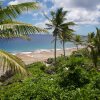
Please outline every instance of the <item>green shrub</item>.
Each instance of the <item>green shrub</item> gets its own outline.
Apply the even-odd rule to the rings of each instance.
[[[98,78],[97,76],[96,79],[94,83],[94,87],[100,90],[100,74]]]
[[[81,49],[77,51],[74,51],[72,55],[78,57],[89,57],[89,51],[85,48]]]
[[[3,100],[53,100],[55,98],[59,100],[60,96],[60,92],[61,90],[59,86],[57,85],[55,79],[54,81],[52,77],[47,77],[43,76],[45,77],[40,77],[31,79],[27,79],[21,83],[18,83],[7,86],[4,88],[0,88],[0,99]]]
[[[71,57],[66,57],[66,59],[63,57],[58,57],[57,60],[57,65],[55,66],[47,66],[43,63],[39,62],[31,64],[27,66],[27,70],[32,74],[28,77],[22,77],[17,74],[13,77],[12,76],[11,84],[6,84],[5,86],[3,83],[1,87],[0,85],[0,100],[100,100],[100,73],[95,69],[91,68],[87,70],[85,67],[89,68],[89,64],[86,65],[87,62],[90,62],[84,57],[76,57],[72,55]]]
[[[87,72],[83,69],[79,67],[77,67],[72,71],[69,70],[66,74],[67,75],[61,75],[62,77],[62,81],[60,82],[60,86],[62,87],[73,88],[71,89],[76,88],[82,87],[90,82],[88,76],[87,77]],[[65,73],[64,72],[64,74],[65,74]]]
[[[46,63],[48,64],[52,64],[54,61],[54,59],[52,58],[48,58]]]

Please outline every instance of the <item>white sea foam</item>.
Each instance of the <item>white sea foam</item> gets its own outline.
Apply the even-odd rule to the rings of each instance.
[[[50,49],[38,49],[40,50],[35,50],[34,53],[38,53],[45,52],[50,52]]]
[[[29,54],[33,52],[31,52],[21,52],[21,54]]]
[[[31,54],[33,52],[13,52],[15,53],[10,53],[14,55],[19,54]]]
[[[47,52],[51,52],[55,50],[53,49],[37,49],[39,50],[35,50],[30,52],[16,52],[12,53],[13,55],[20,54],[25,54],[30,56],[31,53],[36,53]],[[73,48],[65,48],[65,50],[72,50],[77,48],[75,47],[71,47]],[[84,46],[79,46],[79,48],[84,48]],[[58,51],[63,50],[61,49],[55,49]]]
[[[18,53],[11,53],[12,55],[16,55]]]

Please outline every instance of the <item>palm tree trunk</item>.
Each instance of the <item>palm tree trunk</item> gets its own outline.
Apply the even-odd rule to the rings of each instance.
[[[65,56],[65,41],[63,39],[63,48],[64,58]]]
[[[56,48],[57,36],[55,36],[55,40],[54,49],[54,53],[55,65],[56,63]]]
[[[76,45],[77,49],[78,52],[78,45]]]
[[[98,48],[98,54],[100,57],[100,51],[99,53],[100,49],[100,46],[96,47]]]
[[[98,56],[98,55],[94,49],[92,47],[91,50],[92,60],[95,67],[97,69]]]

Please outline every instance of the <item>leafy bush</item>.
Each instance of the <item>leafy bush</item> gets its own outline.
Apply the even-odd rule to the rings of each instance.
[[[61,87],[74,88],[78,88],[82,87],[87,84],[89,83],[89,78],[87,76],[87,72],[83,69],[78,67],[76,68],[72,71],[68,70],[70,71],[67,71],[67,73],[63,73],[67,75],[61,75],[62,77],[62,82],[61,80],[60,85]]]
[[[61,90],[57,84],[56,85],[56,80],[52,80],[54,79],[51,77],[42,76],[42,77],[27,79],[21,83],[16,83],[8,86],[4,88],[0,88],[0,99],[5,100],[25,100],[23,99],[28,100],[53,100],[55,98],[59,100],[60,96],[60,94],[59,94]],[[6,93],[5,91],[6,89]]]
[[[46,63],[48,64],[52,64],[54,61],[54,59],[52,58],[48,58]]]
[[[74,51],[72,55],[78,57],[89,57],[89,51],[85,48],[81,49],[77,51]]]
[[[100,74],[97,70],[92,68],[89,70],[83,67],[89,67],[88,63],[87,66],[85,65],[87,60],[88,62],[90,61],[84,58],[86,57],[76,57],[72,55],[71,57],[66,57],[66,59],[63,57],[58,57],[57,60],[57,65],[55,66],[47,66],[43,63],[39,62],[31,64],[27,66],[27,70],[31,73],[30,76],[26,77],[22,77],[17,74],[13,77],[12,76],[11,84],[4,85],[0,86],[0,100],[99,100],[100,98]],[[51,73],[52,72],[54,73]]]

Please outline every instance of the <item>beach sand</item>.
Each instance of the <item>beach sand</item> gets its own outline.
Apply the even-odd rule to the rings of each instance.
[[[21,60],[25,62],[25,64],[31,64],[31,63],[40,61],[43,62],[47,60],[49,58],[54,58],[54,50],[52,49],[48,50],[38,50],[31,52],[22,52],[15,54],[15,55],[21,59],[23,59]],[[67,48],[66,51],[66,56],[72,55],[71,54],[72,52],[77,50],[75,49],[77,48]],[[63,51],[61,49],[57,49],[57,57],[62,55],[63,53]]]
[[[38,50],[30,52],[26,52],[12,53],[12,54],[17,56],[18,57],[23,61],[24,61],[24,62],[26,65],[29,64],[36,62],[43,62],[47,61],[48,58],[54,58],[54,50],[53,49],[45,50],[47,49],[42,50],[44,49],[40,50]],[[78,50],[74,47],[75,48],[66,48],[66,56],[67,56],[71,55],[73,51],[77,51]],[[61,49],[57,49],[57,57],[62,55],[63,54],[63,50]],[[3,73],[3,69],[0,69],[0,76],[6,72],[4,71]],[[83,48],[85,47],[81,47],[79,49]]]

